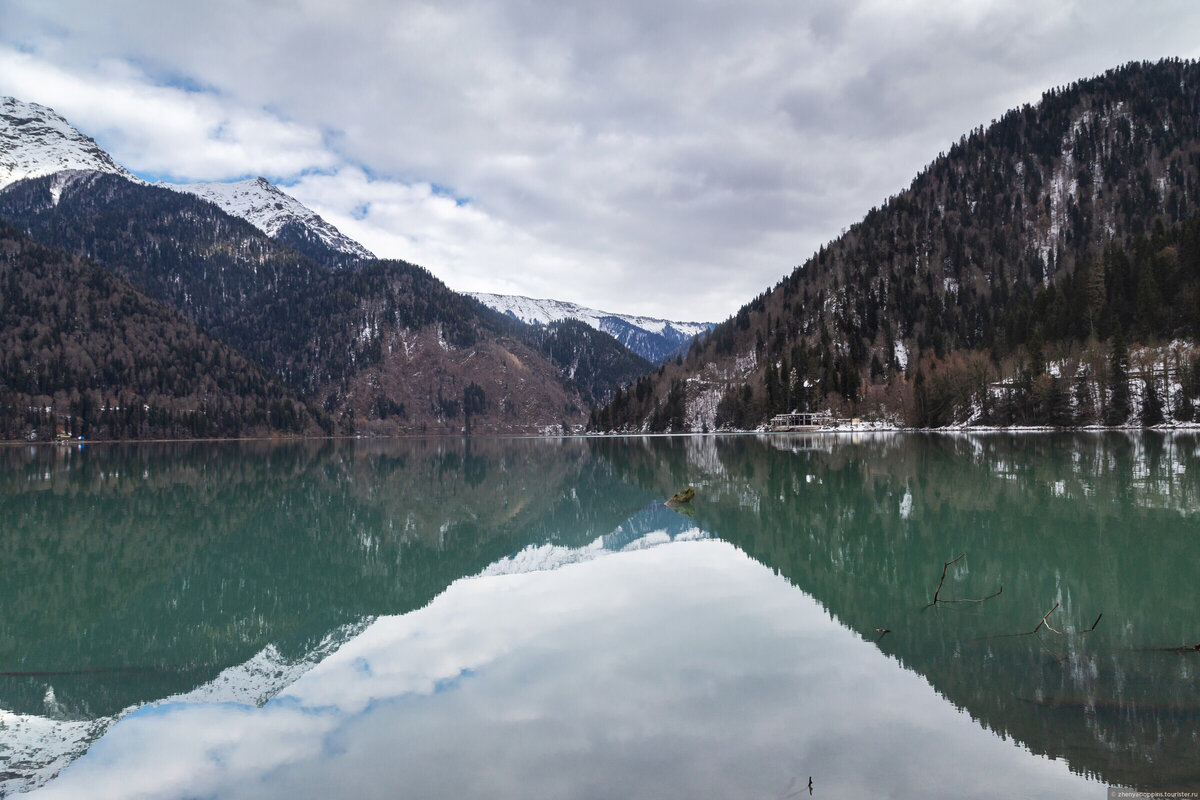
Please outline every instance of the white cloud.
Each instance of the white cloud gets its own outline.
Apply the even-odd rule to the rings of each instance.
[[[151,84],[146,75],[122,61],[106,60],[97,64],[94,72],[85,76],[61,68],[45,59],[0,46],[0,74],[4,93],[54,108],[80,130],[98,140],[118,161],[136,173],[184,181],[199,179],[220,180],[241,177],[247,174],[293,175],[303,170],[331,167],[336,160],[323,143],[319,130],[286,121],[262,110],[245,108],[214,94]]]
[[[343,221],[366,201],[346,194],[352,172],[365,167],[374,178],[363,187],[383,208],[346,227],[378,253],[422,262],[457,288],[544,294],[611,309],[705,318],[725,317],[891,194],[964,132],[1053,87],[1133,59],[1196,55],[1200,8],[1175,0],[1148,10],[1122,3],[932,2],[685,2],[535,3],[524,0],[457,4],[348,2],[162,4],[126,0],[50,3],[11,1],[0,42],[10,48],[0,71],[0,91],[55,106],[132,168],[204,180],[260,172],[319,193],[309,172],[333,173],[321,213]],[[467,206],[443,207],[438,196],[419,197],[432,184],[469,199]]]

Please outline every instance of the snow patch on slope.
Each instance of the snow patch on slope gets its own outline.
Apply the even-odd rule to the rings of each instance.
[[[666,530],[655,530],[642,535],[630,542],[613,541],[618,537],[613,535],[603,536],[580,548],[572,548],[550,543],[529,546],[515,554],[496,561],[483,571],[480,576],[506,575],[555,570],[570,565],[594,560],[607,555],[646,549],[677,541],[708,539],[708,535],[698,528],[690,528],[674,534]]]

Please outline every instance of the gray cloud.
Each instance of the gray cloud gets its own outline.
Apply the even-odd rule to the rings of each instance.
[[[1200,11],[1182,2],[1160,3],[1154,10],[1117,3],[927,2],[684,2],[539,3],[521,0],[456,4],[355,2],[165,4],[119,0],[105,4],[8,2],[0,42],[0,91],[54,106],[136,171],[192,179],[220,179],[263,173],[283,183],[377,252],[423,263],[455,288],[543,294],[616,310],[705,318],[723,318],[895,191],[960,135],[1050,88],[1133,59],[1197,55],[1193,35]],[[674,286],[669,299],[655,288],[668,280]]]

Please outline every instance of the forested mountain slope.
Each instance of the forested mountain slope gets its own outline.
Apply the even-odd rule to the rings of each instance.
[[[916,177],[908,189],[888,200],[693,347],[682,366],[667,365],[592,419],[598,428],[693,428],[732,425],[754,427],[771,415],[795,408],[828,408],[838,413],[878,415],[919,424],[946,424],[921,413],[915,387],[944,361],[979,354],[974,403],[968,397],[952,420],[979,419],[991,396],[1007,399],[1053,362],[1066,360],[1093,385],[1092,414],[1107,415],[1110,396],[1087,363],[1112,350],[1111,338],[1120,329],[1123,347],[1169,335],[1195,340],[1194,281],[1177,250],[1141,258],[1176,225],[1200,210],[1200,68],[1194,62],[1134,63],[1044,94],[1039,103],[1012,110],[986,128],[972,130]],[[1042,312],[1071,304],[1071,321]],[[1168,298],[1171,312],[1158,319],[1154,308]],[[1161,386],[1168,392],[1182,373],[1177,368]]]
[[[52,439],[59,433],[95,438],[201,437],[317,433],[320,413],[314,414],[259,367],[189,323],[177,313],[135,291],[128,282],[91,263],[39,246],[14,229],[0,222],[0,439]]]
[[[381,432],[459,430],[474,415],[477,426],[498,432],[580,424],[591,401],[605,399],[619,383],[645,370],[647,365],[602,333],[576,330],[569,343],[551,346],[563,334],[548,334],[507,318],[446,287],[424,269],[398,261],[368,261],[353,270],[329,270],[201,198],[100,173],[77,171],[19,181],[0,192],[0,215],[43,243],[96,261],[247,356],[338,420],[337,430]]]

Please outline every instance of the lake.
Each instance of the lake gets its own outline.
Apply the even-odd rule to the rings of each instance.
[[[110,445],[0,448],[0,793],[44,797],[930,798],[1103,797],[1109,785],[1160,791],[1200,789],[1200,515],[1200,437],[1192,433],[960,434],[849,434]],[[663,500],[691,485],[693,502],[670,509]]]

